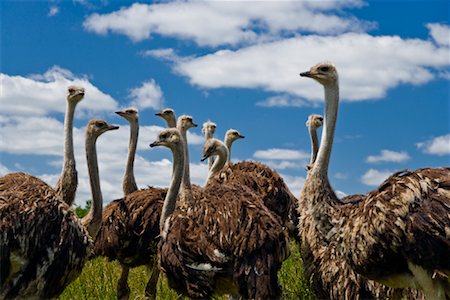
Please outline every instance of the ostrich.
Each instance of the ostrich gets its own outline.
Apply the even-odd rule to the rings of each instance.
[[[202,132],[205,138],[205,142],[212,138],[213,138],[217,125],[214,123],[208,120],[208,121],[204,123],[202,128]],[[212,157],[211,156],[208,160],[208,169],[212,169],[211,168],[214,162],[214,158]]]
[[[123,198],[113,201],[106,206],[103,213],[103,224],[101,229],[95,242],[94,252],[96,256],[106,256],[110,261],[118,260],[121,266],[122,271],[117,286],[118,299],[128,299],[130,295],[130,289],[127,282],[129,269],[143,265],[147,265],[151,271],[151,276],[147,283],[145,290],[145,296],[151,299],[156,299],[156,287],[159,276],[159,270],[155,261],[155,257],[157,246],[159,233],[159,223],[163,202],[166,195],[167,189],[152,187],[148,187],[131,193],[124,196]],[[187,116],[183,116],[179,118],[180,130],[186,135],[185,131],[193,127],[192,118]],[[166,119],[169,120],[174,116],[173,110],[166,109],[169,113],[161,113],[161,115],[171,115]]]
[[[355,203],[344,203],[338,199],[329,182],[327,174],[337,116],[339,96],[338,76],[335,66],[329,63],[321,63],[299,75],[315,79],[325,87],[325,122],[319,151],[313,167],[308,174],[299,201],[301,240],[307,273],[314,274],[313,279],[330,298],[380,298],[380,293],[390,292],[383,284],[393,288],[406,288],[421,289],[428,299],[445,299],[445,292],[449,297],[450,243],[449,235],[450,221],[450,168],[422,169],[414,171],[401,171],[388,178],[378,189],[367,194],[362,200]],[[423,298],[421,291],[406,291],[410,297],[414,293]],[[358,273],[365,277],[378,282],[369,281],[361,277]]]
[[[64,157],[63,168],[59,179],[55,187],[56,193],[64,202],[71,206],[74,201],[77,187],[77,173],[74,154],[73,139],[73,122],[76,105],[84,98],[85,92],[84,88],[75,86],[68,86],[67,103],[64,122]]]
[[[70,282],[76,279],[81,272],[85,262],[91,254],[93,243],[101,224],[102,202],[96,152],[96,140],[104,132],[119,128],[99,119],[93,119],[88,123],[86,133],[86,153],[93,203],[87,216],[79,220],[70,206],[61,201],[55,190],[38,178],[24,173],[12,173],[0,178],[0,245],[0,299],[23,298],[53,298],[58,296]]]
[[[115,113],[124,118],[129,122],[130,126],[130,137],[128,151],[128,157],[126,165],[126,169],[123,180],[123,189],[124,195],[130,194],[138,189],[135,179],[133,170],[139,132],[139,115],[137,109],[129,108]]]
[[[317,129],[321,127],[323,124],[323,117],[319,115],[315,114],[311,114],[308,118],[306,125],[308,128],[310,136],[311,144],[311,156],[309,165],[307,167],[308,172],[312,167],[316,159],[317,154],[319,146],[317,133]]]
[[[186,207],[176,207],[176,199],[182,180],[184,161],[184,141],[178,129],[165,129],[160,133],[158,138],[150,147],[163,146],[170,148],[173,154],[173,172],[171,182],[165,199],[160,221],[161,239],[158,254],[161,269],[166,273],[170,287],[178,292],[193,298],[208,298],[215,294],[239,292],[244,298],[263,299],[274,299],[280,296],[281,291],[277,281],[277,274],[282,262],[290,254],[287,235],[278,217],[272,214],[256,196],[244,187],[221,185],[210,186],[205,189],[194,189],[194,200]]]
[[[176,127],[176,120],[174,110],[170,108],[166,108],[157,113],[154,114],[164,119],[166,121],[167,127],[172,128]]]
[[[227,146],[229,153],[227,160],[227,163],[229,163],[231,158],[231,149],[232,143],[238,139],[241,139],[246,137],[242,135],[241,136],[240,132],[234,129],[230,129],[226,132],[224,140],[226,146]]]

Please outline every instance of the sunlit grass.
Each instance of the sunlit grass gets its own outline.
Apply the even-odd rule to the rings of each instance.
[[[104,258],[98,258],[87,263],[82,273],[76,281],[69,285],[60,297],[61,300],[76,299],[117,299],[116,287],[117,281],[120,275],[120,265],[116,262],[109,262]],[[283,295],[282,299],[304,299],[309,300],[314,298],[303,275],[303,269],[297,245],[291,242],[291,255],[283,264],[283,266],[279,273],[279,279],[283,289]],[[130,299],[144,299],[144,291],[151,272],[144,266],[136,268],[132,269],[131,268],[128,281],[131,291]],[[172,290],[168,286],[164,276],[161,276],[157,288],[157,299],[177,299],[177,294]],[[226,297],[220,297],[217,299],[229,299]]]

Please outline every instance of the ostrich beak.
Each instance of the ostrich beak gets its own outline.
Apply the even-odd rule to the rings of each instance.
[[[245,138],[245,136],[241,135],[239,135],[239,138]]]
[[[155,116],[160,116],[161,118],[162,114],[163,113],[157,112],[159,113],[155,113]]]
[[[114,125],[110,125],[108,129],[109,130],[115,130],[119,129],[119,126]]]
[[[125,113],[121,111],[116,111],[118,112],[114,112],[120,116],[124,116],[125,114]]]
[[[193,127],[198,127],[198,124],[192,123]]]
[[[202,158],[201,160],[202,162],[209,158],[211,156],[212,152],[212,150],[211,149],[207,149],[204,153]]]
[[[160,145],[160,141],[158,140],[155,141],[149,145],[151,148],[155,147]]]
[[[301,77],[311,77],[312,79],[313,75],[310,71],[305,71],[307,72],[303,72],[299,74]]]

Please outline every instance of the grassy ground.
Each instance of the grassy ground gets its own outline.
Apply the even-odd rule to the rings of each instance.
[[[117,299],[116,288],[117,281],[120,275],[120,265],[116,262],[108,262],[103,258],[98,258],[87,263],[82,273],[76,281],[69,285],[60,297],[61,300],[76,299]],[[310,300],[314,299],[303,276],[303,271],[299,252],[296,243],[291,243],[291,255],[283,264],[283,266],[279,273],[279,279],[283,289],[283,295],[282,299],[301,299]],[[145,286],[149,278],[149,273],[146,267],[141,267],[130,270],[128,282],[131,290],[131,295],[130,299],[144,299],[144,292]],[[174,291],[169,289],[164,276],[161,276],[157,288],[158,292],[157,299],[176,299],[177,295]],[[217,299],[228,299],[225,297],[220,297]]]

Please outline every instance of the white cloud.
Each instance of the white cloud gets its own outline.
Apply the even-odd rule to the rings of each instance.
[[[3,176],[7,174],[12,172],[12,171],[2,164],[0,162],[0,176]]]
[[[416,144],[417,148],[428,154],[437,155],[442,156],[450,154],[450,134],[446,134],[448,135],[439,136],[427,141],[418,143]]]
[[[436,43],[440,45],[449,47],[450,45],[450,27],[447,25],[445,25],[437,23],[429,23],[425,26],[430,30],[430,34],[433,39]]]
[[[300,31],[324,34],[334,34],[349,31],[361,31],[374,25],[370,23],[361,21],[351,16],[338,16],[332,13],[338,11],[343,15],[342,8],[362,6],[362,1],[356,0],[347,1],[335,1],[321,2],[301,1],[263,2],[253,3],[237,1],[178,1],[154,4],[145,4],[135,3],[129,7],[124,7],[117,11],[107,14],[93,14],[86,18],[83,25],[86,30],[100,34],[105,34],[112,32],[125,35],[135,42],[150,38],[154,34],[193,41],[199,45],[204,46],[235,45],[241,43],[252,43],[277,38],[283,35],[293,35]]]
[[[163,102],[163,93],[159,85],[155,81],[154,79],[150,79],[150,80],[143,82],[140,87],[133,88],[130,92],[130,98],[132,98],[132,105],[134,105],[141,109],[149,108],[158,109],[162,108]]]
[[[58,66],[54,66],[43,74],[35,74],[28,77],[18,76],[14,76],[2,73],[0,75],[0,80],[2,83],[2,93],[0,93],[0,103],[2,108],[0,114],[31,116],[46,115],[53,112],[65,113],[67,87],[71,85],[81,86],[85,88],[86,95],[83,101],[81,101],[77,107],[77,111],[86,114],[90,114],[107,111],[114,111],[117,107],[117,102],[109,95],[102,92],[88,80],[86,76],[77,77],[68,70]]]
[[[51,17],[57,15],[59,12],[60,11],[58,7],[56,6],[51,6],[49,9],[49,11],[47,15],[47,16]]]
[[[368,156],[366,160],[368,163],[387,162],[402,162],[406,161],[410,159],[410,157],[407,152],[404,151],[398,152],[390,150],[381,150],[381,153],[378,155]]]
[[[262,101],[257,102],[256,104],[257,106],[266,107],[299,107],[310,106],[310,103],[302,99],[291,97],[293,96],[287,95],[278,95],[276,96],[270,97]]]
[[[253,157],[260,159],[273,160],[296,160],[309,159],[310,155],[309,153],[302,151],[286,149],[271,148],[273,149],[264,150],[260,150],[256,151],[253,155]]]
[[[299,163],[285,160],[277,161],[267,160],[269,161],[264,161],[265,164],[270,167],[277,170],[292,169],[300,169],[304,170],[306,166],[306,162]]]
[[[435,78],[437,73],[450,66],[448,58],[448,48],[437,46],[430,41],[417,39],[403,39],[397,36],[373,36],[363,33],[347,33],[336,36],[319,36],[315,35],[301,36],[263,44],[255,45],[237,50],[222,50],[199,57],[182,60],[174,65],[174,70],[189,79],[191,84],[207,89],[220,88],[249,88],[287,94],[311,101],[323,101],[323,90],[312,80],[299,77],[299,73],[309,69],[313,64],[325,60],[333,61],[339,69],[341,98],[345,101],[356,101],[383,98],[388,90],[403,84],[423,84]]]
[[[157,58],[171,62],[178,62],[186,58],[181,57],[176,54],[173,48],[159,48],[161,49],[157,49],[147,50],[142,53],[143,56],[149,56]]]
[[[335,178],[340,180],[344,180],[348,179],[348,174],[339,172],[338,172],[334,175]]]
[[[380,170],[373,169],[369,169],[361,178],[361,182],[365,184],[366,185],[373,186],[377,186],[380,184],[391,175],[393,174],[393,172],[388,170],[378,171]]]

